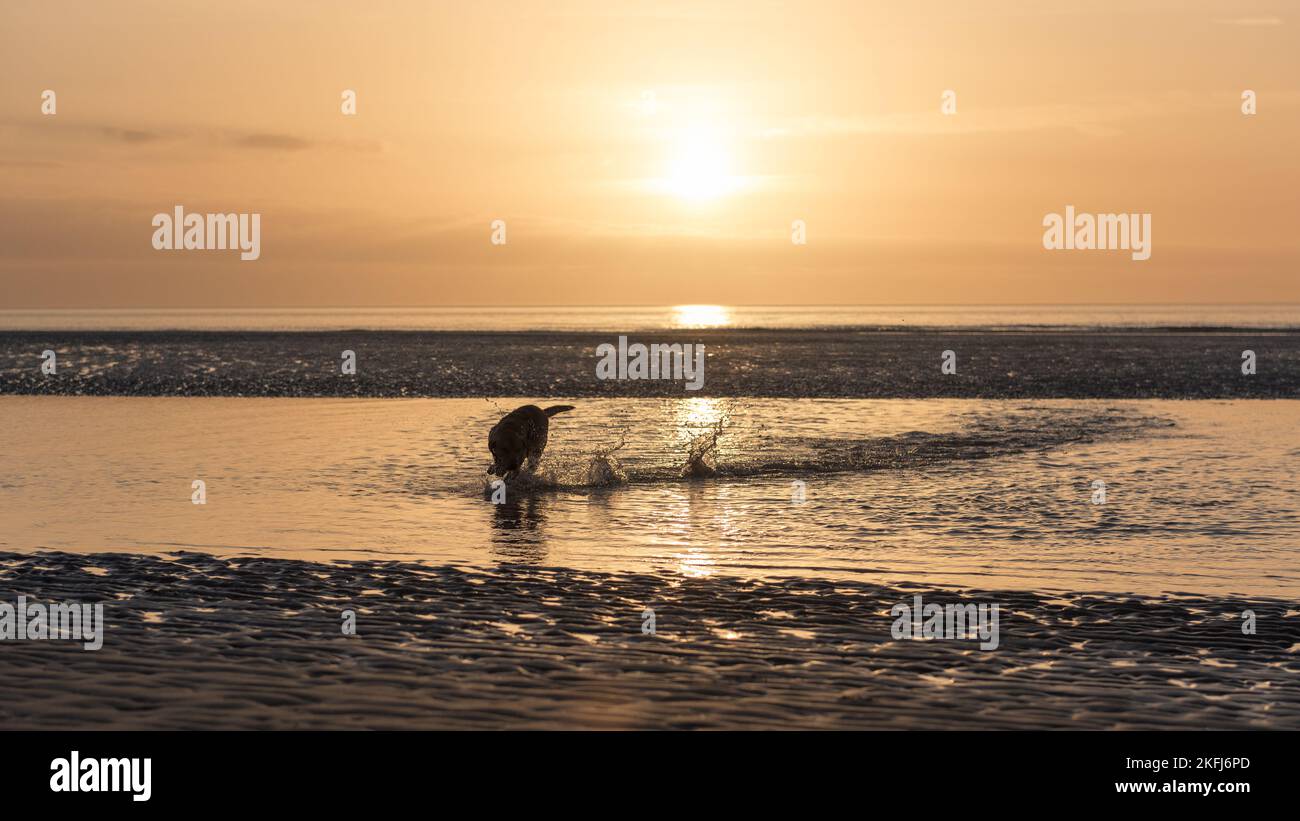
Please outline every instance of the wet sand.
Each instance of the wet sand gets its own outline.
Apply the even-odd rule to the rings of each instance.
[[[1293,601],[1224,597],[960,592],[810,579],[743,580],[620,574],[515,566],[484,573],[410,563],[222,559],[188,552],[167,558],[121,554],[0,554],[0,601],[104,601],[108,635],[95,653],[72,641],[8,641],[0,644],[0,726],[6,729],[647,728],[896,728],[929,729],[1023,728],[1300,729],[1300,615]],[[999,603],[1001,647],[984,652],[973,641],[893,640],[889,608],[919,592],[929,601]],[[1248,608],[1257,614],[1257,634],[1243,636],[1239,615]],[[341,635],[341,612],[357,612],[357,636]],[[655,610],[656,635],[642,634],[642,612]]]
[[[188,396],[368,396],[372,397],[591,396],[721,396],[882,398],[1294,398],[1300,395],[1300,333],[1295,330],[1169,328],[1161,329],[1023,330],[735,330],[663,331],[630,334],[630,342],[705,344],[705,382],[700,391],[686,393],[682,380],[600,381],[595,375],[597,345],[617,342],[618,333],[570,332],[328,331],[306,332],[134,331],[0,331],[0,394]],[[59,371],[53,377],[41,373],[41,354],[48,349],[58,354]],[[957,354],[957,374],[943,375],[939,360],[946,349]],[[1245,377],[1240,370],[1245,349],[1256,352],[1258,373]],[[357,374],[341,374],[342,351],[357,354]]]

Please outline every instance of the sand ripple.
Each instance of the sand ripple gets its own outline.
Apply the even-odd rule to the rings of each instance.
[[[513,565],[488,573],[394,562],[315,563],[264,559],[221,559],[194,553],[159,556],[0,553],[0,600],[103,601],[108,630],[102,651],[86,652],[75,642],[0,642],[0,728],[24,728],[1153,728],[1300,728],[1300,615],[1294,602],[1182,596],[1161,599],[1080,594],[1056,597],[1019,592],[965,592],[959,599],[1001,604],[1001,648],[986,653],[967,641],[894,641],[888,609],[921,591],[929,602],[958,601],[955,591],[810,580],[751,581],[600,573]],[[1247,608],[1257,614],[1258,634],[1242,635],[1238,615]],[[358,636],[342,636],[340,613],[356,610]],[[642,612],[654,608],[657,635],[642,634]]]

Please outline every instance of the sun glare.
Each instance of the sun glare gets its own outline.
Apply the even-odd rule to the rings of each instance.
[[[730,193],[736,186],[731,167],[731,155],[720,134],[714,129],[696,127],[684,130],[675,140],[668,158],[665,181],[666,190],[681,198],[694,201],[712,200]]]
[[[730,312],[725,306],[719,305],[696,304],[674,306],[672,319],[674,327],[683,328],[703,328],[727,326],[730,322]]]

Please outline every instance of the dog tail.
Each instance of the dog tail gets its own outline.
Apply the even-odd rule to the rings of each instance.
[[[556,405],[545,408],[543,412],[548,418],[560,413],[570,411],[574,409],[574,406],[570,405]]]

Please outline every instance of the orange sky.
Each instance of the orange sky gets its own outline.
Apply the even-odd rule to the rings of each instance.
[[[1124,2],[737,3],[609,2],[78,2],[5,0],[0,15],[0,307],[224,307],[736,303],[740,304],[1300,302],[1300,9],[1289,3],[1128,0]],[[151,217],[181,204],[189,210],[262,213],[262,258],[248,263],[227,252],[160,252],[151,248]],[[1084,212],[1151,212],[1155,250],[1145,263],[1119,252],[1053,252],[1042,249],[1042,217],[1071,205]],[[340,113],[341,90],[357,90],[358,115]],[[507,220],[507,245],[489,243],[493,219]],[[1243,89],[1258,93],[1258,115],[1240,113]],[[57,115],[40,114],[43,89],[57,92]],[[789,242],[794,219],[807,223],[808,245]],[[939,113],[945,89],[957,92],[957,115]]]

